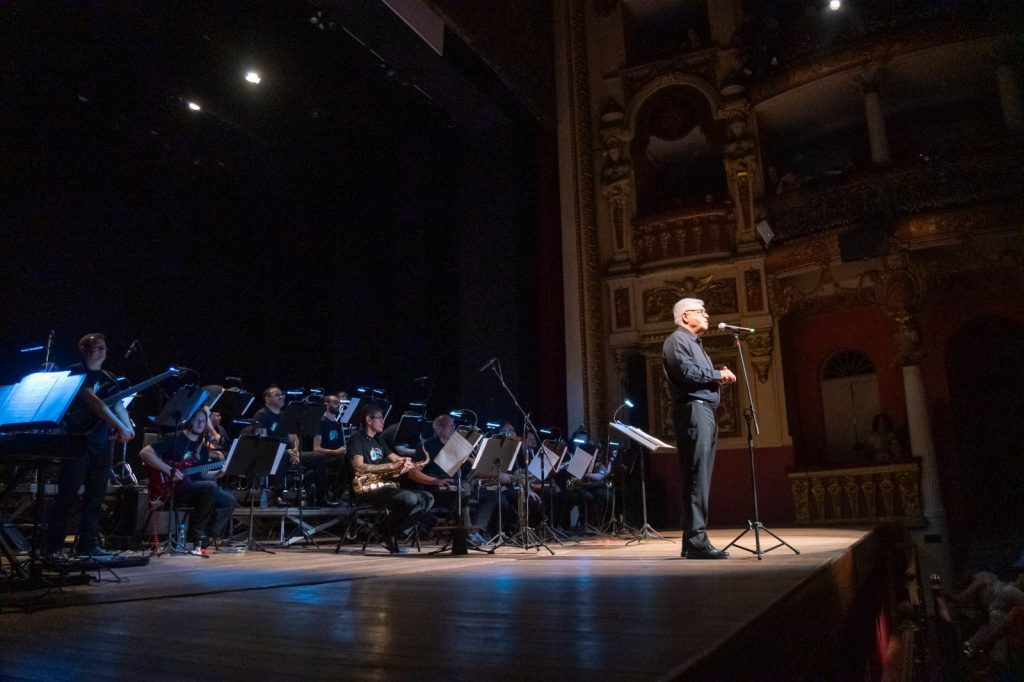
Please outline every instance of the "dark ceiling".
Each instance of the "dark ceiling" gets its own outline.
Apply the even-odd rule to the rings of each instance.
[[[434,399],[451,401],[490,389],[476,370],[482,360],[499,353],[510,369],[537,359],[535,291],[540,285],[530,266],[540,233],[538,214],[557,226],[553,172],[551,134],[536,96],[524,97],[513,88],[536,82],[490,66],[497,55],[517,52],[492,34],[484,41],[493,51],[482,58],[453,30],[446,31],[444,57],[433,51],[379,0],[312,2],[235,0],[182,2],[6,3],[0,10],[0,248],[6,257],[0,285],[8,304],[0,346],[9,381],[32,364],[14,351],[55,329],[61,365],[73,359],[74,338],[89,330],[110,333],[114,369],[136,377],[150,372],[120,357],[132,337],[141,339],[151,362],[187,362],[211,380],[242,374],[253,389],[268,382],[348,388],[365,383],[401,391],[418,374],[435,376]],[[248,68],[261,72],[259,86],[243,80]],[[545,330],[561,353],[558,326]],[[543,237],[557,246],[557,230],[547,226]],[[547,3],[524,4],[542,17]],[[557,269],[548,268],[552,286],[561,286]],[[521,12],[506,3],[506,19]]]

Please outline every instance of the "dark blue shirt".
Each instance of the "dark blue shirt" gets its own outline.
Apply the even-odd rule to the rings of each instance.
[[[720,401],[720,386],[721,372],[714,368],[698,336],[683,327],[679,327],[667,337],[663,345],[662,357],[664,371],[675,406],[694,400],[703,400],[717,407]]]

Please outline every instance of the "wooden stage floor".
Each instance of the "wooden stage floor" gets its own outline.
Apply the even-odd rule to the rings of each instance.
[[[740,550],[724,561],[680,560],[677,531],[674,544],[657,540],[626,546],[622,539],[605,539],[553,547],[557,555],[506,547],[494,554],[461,556],[416,554],[389,556],[380,548],[366,555],[347,545],[337,556],[332,545],[276,549],[277,553],[214,553],[211,557],[171,556],[152,559],[148,566],[118,570],[119,584],[104,572],[103,581],[40,593],[0,591],[0,679],[91,679],[540,679],[592,676],[596,679],[662,679],[684,676],[687,668],[711,653],[850,554],[871,535],[871,530],[787,528],[773,530],[802,553],[780,547],[761,559]],[[712,541],[721,548],[739,533],[738,529],[712,532]],[[748,533],[743,544],[753,546],[753,533]]]

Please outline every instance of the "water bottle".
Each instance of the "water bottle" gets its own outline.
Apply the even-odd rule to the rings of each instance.
[[[182,545],[185,543],[186,533],[186,525],[183,520],[178,527],[178,531],[177,542]]]
[[[266,509],[268,506],[268,497],[266,489],[263,489],[260,494],[260,498],[259,507],[262,509]]]

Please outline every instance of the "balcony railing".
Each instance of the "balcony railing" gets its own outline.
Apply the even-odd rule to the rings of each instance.
[[[766,200],[767,213],[776,237],[780,241],[807,236],[836,228],[862,224],[889,224],[894,219],[945,209],[971,206],[999,200],[1019,199],[1024,193],[1024,154],[1019,147],[1011,146],[998,151],[982,152],[966,158],[949,161],[930,161],[860,176],[826,188],[803,188]]]
[[[917,459],[897,462],[842,468],[798,470],[788,473],[797,524],[824,525],[859,524],[885,522],[900,522],[908,526],[920,526],[923,522],[920,499],[920,468]]]
[[[633,242],[635,262],[640,265],[669,260],[728,252],[732,250],[732,235],[736,227],[731,208],[713,206],[680,210],[656,215],[638,222],[634,227]]]

